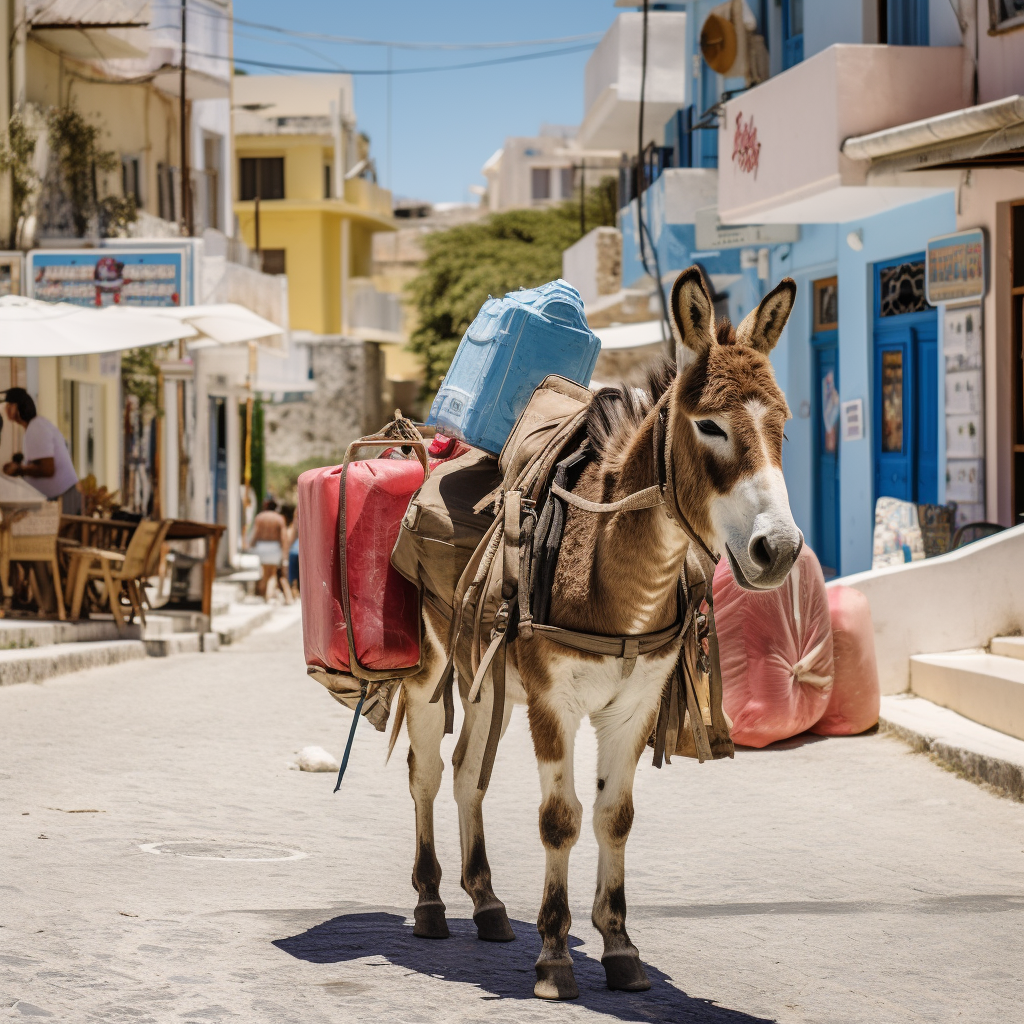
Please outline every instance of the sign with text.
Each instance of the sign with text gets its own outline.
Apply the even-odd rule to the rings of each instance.
[[[983,297],[985,292],[985,240],[982,228],[931,239],[927,245],[926,299],[932,305]]]
[[[179,250],[151,251],[132,249],[103,248],[59,251],[34,251],[29,256],[28,282],[31,297],[41,300],[97,307],[112,305],[155,306],[177,306],[181,304],[185,253]]]
[[[798,225],[763,224],[751,225],[723,225],[719,219],[717,206],[698,209],[695,215],[696,246],[699,250],[710,249],[726,249],[744,247],[764,246],[799,241],[800,229]]]

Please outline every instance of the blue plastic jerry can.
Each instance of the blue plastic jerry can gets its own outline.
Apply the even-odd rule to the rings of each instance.
[[[536,387],[550,374],[557,374],[588,387],[600,350],[600,341],[588,327],[579,291],[562,279],[532,289],[509,293],[502,299],[488,298],[467,330],[432,405],[427,422],[446,435],[453,436],[493,454],[498,454]]]

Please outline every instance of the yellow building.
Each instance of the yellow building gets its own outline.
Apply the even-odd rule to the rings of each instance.
[[[236,75],[233,85],[236,211],[241,235],[248,246],[262,252],[264,272],[288,275],[291,329],[322,335],[345,335],[369,341],[396,342],[401,340],[400,309],[397,296],[377,292],[372,283],[372,234],[394,229],[390,192],[376,185],[366,139],[356,134],[350,75]]]

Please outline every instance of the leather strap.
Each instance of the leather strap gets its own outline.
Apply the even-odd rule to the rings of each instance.
[[[664,504],[664,497],[660,486],[655,485],[629,495],[614,502],[604,503],[594,502],[579,496],[554,483],[550,487],[551,492],[575,507],[588,512],[599,513],[640,510]]]
[[[627,659],[651,653],[660,649],[678,638],[684,626],[683,622],[678,620],[669,627],[658,632],[631,636],[611,636],[584,633],[543,624],[533,624],[535,633],[566,647],[592,654]]]

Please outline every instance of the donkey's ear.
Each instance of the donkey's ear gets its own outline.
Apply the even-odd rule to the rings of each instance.
[[[736,339],[738,344],[746,345],[766,355],[774,348],[780,337],[794,305],[797,287],[795,282],[790,278],[786,278],[761,301],[758,307],[747,315],[736,330]]]
[[[715,321],[713,305],[704,283],[703,276],[699,268],[692,266],[679,275],[672,288],[670,304],[671,326],[676,343],[677,361],[680,370],[696,359],[705,357],[715,343]]]

